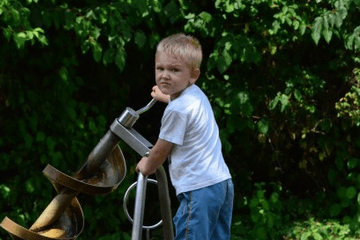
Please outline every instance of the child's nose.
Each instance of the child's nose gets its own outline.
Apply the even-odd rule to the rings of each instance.
[[[164,72],[163,70],[162,77],[164,79],[169,79],[170,77],[169,72],[165,70]]]

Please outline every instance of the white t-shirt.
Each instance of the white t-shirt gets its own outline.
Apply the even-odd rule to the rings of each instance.
[[[164,112],[159,138],[174,144],[170,159],[169,168],[170,177],[177,194],[207,187],[231,178],[229,170],[224,160],[221,150],[221,142],[219,136],[219,130],[214,117],[213,111],[206,95],[196,85],[192,85],[184,90],[179,97],[174,100],[170,101]]]

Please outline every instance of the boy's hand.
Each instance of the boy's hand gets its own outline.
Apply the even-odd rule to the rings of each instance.
[[[146,176],[146,175],[150,175],[156,172],[156,168],[155,171],[148,171],[150,170],[146,168],[147,160],[148,162],[148,157],[143,157],[139,162],[136,167],[136,171],[137,173],[141,172],[142,174]]]
[[[140,172],[144,175],[150,175],[154,173],[155,173],[159,166],[163,164],[170,154],[174,145],[171,143],[161,139],[158,139],[156,143],[151,150],[148,157],[143,157],[139,162],[136,167],[136,172]]]
[[[165,103],[169,103],[170,97],[170,95],[166,95],[162,93],[160,89],[159,90],[158,86],[154,86],[152,89],[151,96],[158,101],[164,102]]]

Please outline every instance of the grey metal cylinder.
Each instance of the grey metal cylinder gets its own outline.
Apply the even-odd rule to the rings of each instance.
[[[163,166],[160,166],[155,173],[157,179],[158,185],[158,191],[161,210],[161,214],[163,223],[163,234],[164,240],[173,240],[174,238],[174,233],[172,221],[171,204],[168,183],[165,170]]]
[[[135,202],[134,213],[133,226],[132,231],[131,240],[141,240],[142,238],[143,220],[144,216],[145,204],[146,194],[147,176],[144,176],[140,171],[139,173],[137,182],[136,193]]]
[[[132,128],[132,127],[138,119],[139,118],[139,114],[134,110],[131,108],[127,107],[123,112],[119,118],[118,117],[118,121],[125,127],[128,128]]]

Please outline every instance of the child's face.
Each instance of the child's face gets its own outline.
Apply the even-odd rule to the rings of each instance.
[[[181,58],[174,55],[167,54],[161,51],[158,51],[156,56],[155,63],[155,73],[156,81],[157,85],[163,94],[170,95],[170,99],[174,99],[178,97],[184,89],[191,85],[196,81],[199,76],[199,69],[191,70],[190,68]]]

